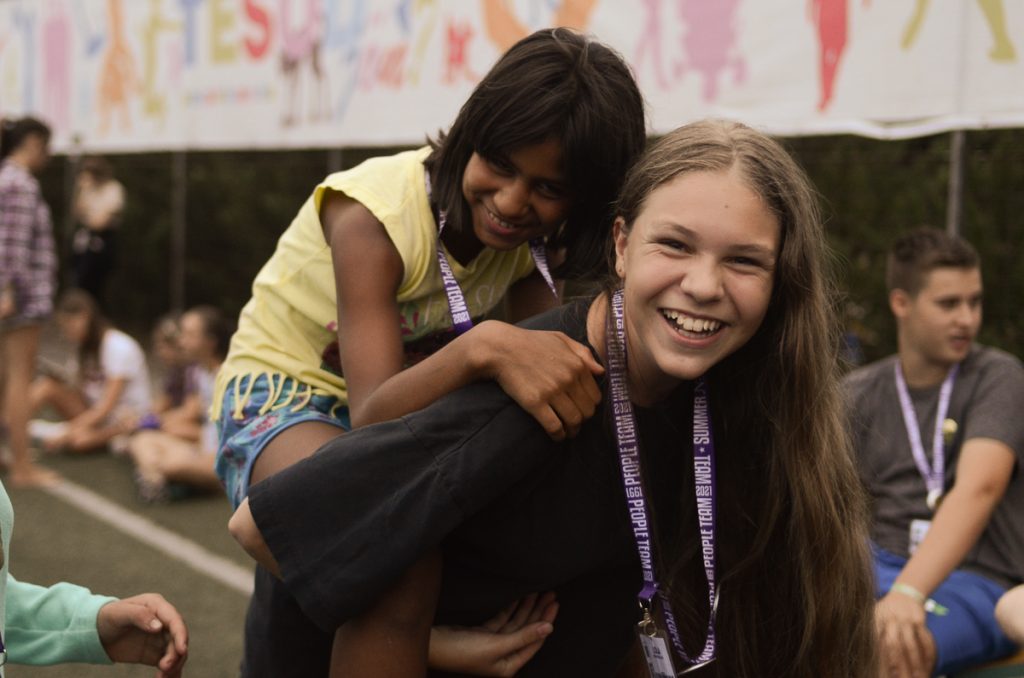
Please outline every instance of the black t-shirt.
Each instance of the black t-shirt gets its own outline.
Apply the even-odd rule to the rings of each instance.
[[[313,456],[253,487],[249,497],[254,518],[282,569],[286,585],[310,619],[328,631],[368,608],[421,554],[441,543],[444,571],[436,623],[478,624],[526,593],[555,590],[560,604],[554,632],[520,675],[613,675],[632,641],[638,608],[635,597],[641,583],[640,568],[625,502],[614,437],[604,402],[571,441],[555,442],[493,382],[482,382],[462,389],[407,417],[357,430],[328,443]],[[649,487],[658,514],[668,526],[681,499],[692,501],[692,468],[690,464],[692,390],[683,387],[668,401],[655,409],[636,410]],[[561,331],[584,343],[587,303],[575,303],[530,320],[527,327]],[[644,440],[673,440],[671,454],[653,454]]]

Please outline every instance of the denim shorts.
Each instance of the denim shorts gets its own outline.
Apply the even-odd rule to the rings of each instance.
[[[285,375],[263,375],[254,377],[246,376],[237,377],[229,382],[223,397],[220,416],[217,421],[218,447],[216,458],[216,470],[234,509],[247,497],[252,468],[259,455],[276,436],[293,425],[311,421],[323,422],[345,431],[351,428],[348,409],[337,397],[329,395],[309,395],[312,390],[308,385]],[[242,403],[241,416],[237,419],[234,413],[240,399]]]
[[[1018,648],[1002,631],[994,617],[995,605],[1006,589],[983,576],[963,570],[954,570],[931,594],[930,598],[948,609],[948,615],[927,614],[926,624],[935,641],[937,653],[934,675],[953,674],[981,663],[997,659],[1013,653]],[[873,545],[876,597],[880,598],[887,593],[906,564],[906,559]]]

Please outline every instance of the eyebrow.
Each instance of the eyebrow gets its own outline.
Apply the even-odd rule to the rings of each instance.
[[[776,255],[775,250],[756,243],[743,243],[728,247],[730,253],[759,255],[767,258],[771,261],[775,261]],[[673,229],[692,239],[699,239],[699,236],[692,230],[676,222],[670,221],[657,221],[654,225]]]

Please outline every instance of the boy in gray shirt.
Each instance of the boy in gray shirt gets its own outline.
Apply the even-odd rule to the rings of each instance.
[[[1018,359],[1001,351],[973,343],[981,323],[982,283],[978,255],[967,242],[934,229],[918,229],[894,243],[886,269],[890,306],[897,320],[898,354],[851,372],[844,381],[854,448],[863,481],[871,495],[877,595],[876,616],[884,677],[947,674],[1012,652],[1015,646],[998,627],[992,610],[1004,591],[1024,580],[1024,480],[1018,470],[1024,455],[1024,419],[1019,412],[1024,399],[1024,369]]]

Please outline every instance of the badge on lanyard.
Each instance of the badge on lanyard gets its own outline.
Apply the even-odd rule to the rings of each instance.
[[[901,407],[901,411],[915,463],[925,483],[927,489],[926,504],[930,511],[936,512],[944,491],[945,465],[945,446],[946,438],[952,438],[956,431],[956,422],[947,418],[953,386],[960,366],[955,364],[949,371],[940,388],[933,439],[932,459],[930,467],[925,451],[917,418],[902,371],[899,360],[895,364],[895,380]]]
[[[694,660],[685,652],[669,599],[659,587],[654,570],[654,553],[649,516],[642,480],[636,422],[629,396],[626,374],[625,331],[623,303],[623,292],[619,288],[612,297],[610,327],[607,343],[609,380],[612,398],[617,445],[626,499],[643,574],[643,586],[637,597],[644,615],[636,630],[652,678],[670,678],[692,671],[716,659],[715,621],[718,599],[716,582],[717,532],[717,511],[713,437],[706,383],[701,379],[695,385],[693,419],[693,453],[695,492],[703,560],[709,595],[709,620],[704,648]],[[673,650],[689,665],[680,672],[674,668]]]
[[[465,298],[445,253],[441,237],[446,224],[446,211],[440,211],[436,253],[454,330],[458,335],[474,327]],[[529,242],[529,247],[535,266],[547,284],[557,301],[558,295],[548,264],[545,247],[544,238],[535,238]],[[429,199],[432,190],[429,172],[425,172],[426,191]]]
[[[648,611],[645,611],[644,618],[638,624],[637,633],[649,671],[650,678],[676,678],[677,674],[672,657],[670,641],[666,632],[660,629]]]

